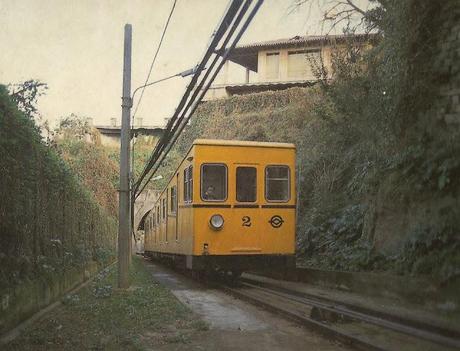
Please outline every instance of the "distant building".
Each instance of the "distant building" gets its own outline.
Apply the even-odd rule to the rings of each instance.
[[[312,67],[312,62],[323,63],[328,72],[332,72],[332,60],[331,55],[334,47],[344,46],[347,40],[351,40],[359,45],[368,45],[376,39],[375,35],[358,34],[354,35],[304,36],[298,36],[288,39],[283,39],[249,44],[236,47],[232,52],[214,84],[209,89],[203,100],[211,100],[236,95],[271,90],[280,90],[292,87],[313,85],[317,80]],[[237,82],[230,80],[230,68],[236,65],[245,70],[244,78]]]
[[[103,146],[116,147],[120,147],[120,140],[121,126],[116,118],[111,118],[111,124],[107,126],[100,125],[98,126],[93,126],[100,132],[100,141]],[[141,118],[136,118],[134,122],[133,132],[136,136],[151,137],[161,137],[163,131],[163,127],[159,126],[153,126],[143,125],[143,122]]]

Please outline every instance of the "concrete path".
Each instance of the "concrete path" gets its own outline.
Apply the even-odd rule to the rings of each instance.
[[[158,264],[146,260],[146,266],[152,273],[154,279],[168,288],[180,301],[188,306],[198,315],[210,324],[210,330],[197,333],[190,344],[182,344],[166,345],[159,350],[258,350],[300,350],[304,351],[311,350],[345,350],[345,347],[327,339],[316,333],[299,326],[243,301],[236,299],[218,290],[204,287],[191,279]]]

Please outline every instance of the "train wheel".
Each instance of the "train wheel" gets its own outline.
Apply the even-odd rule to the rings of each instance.
[[[231,285],[234,286],[238,285],[239,279],[241,277],[242,271],[236,270],[232,270],[228,272],[225,277],[226,277],[226,282]]]
[[[241,276],[243,272],[239,270],[233,270],[232,269],[231,274],[234,280],[235,279],[239,279]]]

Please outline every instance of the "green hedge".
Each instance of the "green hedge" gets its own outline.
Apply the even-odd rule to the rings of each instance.
[[[91,194],[81,184],[65,164],[52,149],[43,143],[38,129],[32,120],[19,111],[9,97],[6,88],[0,85],[0,268],[0,291],[13,286],[27,279],[49,276],[64,271],[69,267],[84,266],[91,261],[106,262],[110,260],[115,250],[116,238],[116,220],[108,215],[96,202]]]

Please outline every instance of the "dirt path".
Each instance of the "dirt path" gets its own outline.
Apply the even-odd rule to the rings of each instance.
[[[158,350],[266,350],[347,350],[344,346],[328,340],[320,335],[276,316],[250,304],[232,297],[218,290],[204,287],[192,280],[178,273],[150,261],[145,261],[146,266],[156,280],[169,289],[179,300],[190,308],[211,326],[209,330],[196,332],[188,344],[171,344],[162,346]]]

